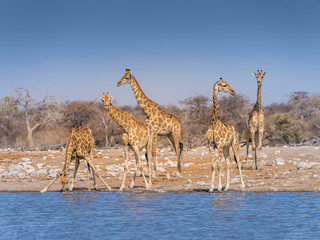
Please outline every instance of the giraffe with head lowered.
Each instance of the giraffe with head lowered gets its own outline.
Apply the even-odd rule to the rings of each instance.
[[[111,189],[103,179],[93,164],[94,144],[94,139],[91,130],[88,128],[82,126],[77,128],[72,128],[72,129],[67,145],[66,150],[65,163],[63,168],[62,173],[58,172],[55,178],[51,181],[49,185],[42,190],[41,189],[41,193],[47,192],[48,189],[60,176],[62,185],[62,192],[66,192],[66,187],[68,183],[68,176],[69,166],[72,160],[75,160],[75,164],[74,175],[70,186],[68,191],[73,191],[76,176],[80,163],[80,159],[84,159],[86,161],[89,171],[92,171],[93,179],[94,183],[94,187],[96,190],[98,189],[95,178],[95,175],[102,181],[109,191],[111,191]]]
[[[219,106],[217,96],[220,91],[231,94],[231,95],[235,95],[234,90],[230,87],[228,83],[221,79],[215,83],[213,87],[213,95],[214,111],[211,118],[211,122],[208,128],[206,136],[209,144],[209,149],[211,153],[212,159],[212,163],[211,167],[212,173],[211,186],[209,192],[213,192],[214,188],[214,184],[215,170],[217,167],[219,176],[218,177],[219,181],[218,190],[220,192],[222,191],[221,178],[222,167],[221,162],[224,156],[226,161],[227,169],[227,183],[225,189],[226,192],[229,188],[230,180],[230,163],[229,150],[231,146],[234,153],[234,159],[236,162],[240,173],[241,183],[241,189],[245,188],[242,175],[240,158],[239,157],[239,137],[233,125],[222,123],[219,119]],[[218,157],[216,160],[214,154],[216,148],[218,152]]]
[[[130,84],[136,99],[138,103],[144,112],[147,116],[146,125],[149,131],[148,152],[148,156],[152,156],[153,160],[154,170],[155,171],[154,178],[156,175],[156,159],[157,135],[166,136],[172,145],[175,150],[178,159],[177,170],[176,176],[181,176],[181,154],[183,147],[181,140],[181,125],[178,119],[173,115],[168,113],[161,109],[159,105],[151,100],[145,95],[134,76],[130,73],[130,69],[126,69],[126,71],[121,79],[117,84],[117,87],[128,83]]]
[[[246,137],[246,152],[247,159],[248,161],[248,156],[249,142],[251,137],[252,145],[252,154],[254,159],[253,164],[253,169],[257,170],[259,165],[259,161],[261,160],[262,148],[262,144],[264,129],[264,125],[265,123],[264,118],[264,114],[261,103],[261,89],[263,77],[268,73],[264,72],[263,74],[262,70],[258,70],[257,73],[253,72],[252,74],[256,77],[257,81],[258,88],[257,89],[257,100],[252,110],[248,113],[246,121],[247,128]],[[257,144],[258,146],[258,160],[257,157]]]
[[[122,191],[125,185],[125,181],[128,170],[129,152],[129,146],[134,151],[136,160],[136,165],[135,170],[131,184],[129,188],[133,188],[135,183],[135,179],[137,174],[137,170],[140,170],[144,180],[145,184],[147,190],[150,190],[151,184],[151,164],[148,160],[149,174],[149,185],[146,180],[141,162],[140,150],[146,147],[148,142],[148,130],[146,126],[135,119],[133,115],[129,113],[120,110],[111,104],[112,97],[110,97],[108,93],[106,95],[103,93],[102,101],[105,107],[115,122],[124,129],[125,133],[122,135],[122,139],[125,145],[125,154],[124,175],[121,186],[119,190]]]

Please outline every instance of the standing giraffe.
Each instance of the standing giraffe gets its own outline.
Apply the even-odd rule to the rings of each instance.
[[[119,190],[123,192],[123,190],[128,169],[129,145],[133,150],[135,154],[136,161],[136,165],[134,174],[130,187],[133,189],[138,168],[141,171],[145,184],[147,190],[150,190],[151,184],[151,164],[148,160],[149,172],[149,184],[147,183],[141,163],[140,149],[146,147],[148,142],[148,131],[145,125],[137,121],[132,114],[122,111],[118,109],[111,104],[112,96],[111,98],[107,92],[107,96],[103,93],[102,101],[105,107],[108,111],[110,115],[118,125],[119,125],[123,128],[125,132],[122,137],[123,141],[125,145],[125,156],[124,175],[123,180],[121,186]]]
[[[151,156],[151,151],[152,153],[153,163],[155,172],[154,177],[156,177],[156,159],[157,135],[166,136],[174,148],[178,159],[177,170],[176,176],[181,177],[181,153],[183,149],[183,145],[181,142],[181,125],[178,119],[173,115],[168,113],[161,109],[159,105],[148,98],[143,92],[134,76],[130,73],[130,69],[126,69],[125,74],[117,84],[119,86],[129,83],[130,84],[136,99],[138,103],[148,118],[146,122],[146,125],[149,131],[148,152],[148,156],[152,157]]]
[[[95,174],[105,185],[110,192],[112,190],[103,179],[99,173],[96,169],[93,164],[93,159],[94,139],[90,129],[82,126],[77,128],[73,128],[70,135],[66,149],[65,163],[63,168],[62,173],[58,172],[55,178],[51,181],[49,185],[42,190],[41,189],[41,193],[47,192],[48,188],[61,176],[62,190],[64,193],[66,190],[66,186],[68,182],[68,174],[70,162],[75,159],[75,166],[74,175],[70,186],[68,191],[72,191],[74,186],[76,176],[80,162],[80,159],[84,159],[87,163],[89,171],[90,173],[90,167],[92,172],[94,184],[94,188],[97,190],[98,189],[95,178]]]
[[[211,186],[209,192],[213,192],[214,186],[214,179],[216,166],[218,168],[219,180],[218,190],[220,193],[222,189],[221,182],[221,175],[222,167],[221,162],[224,156],[227,166],[227,183],[225,189],[226,192],[229,188],[230,176],[230,168],[229,149],[231,145],[234,153],[234,158],[237,164],[240,173],[241,183],[241,188],[244,189],[245,187],[243,180],[241,169],[241,164],[239,156],[239,139],[238,134],[233,126],[229,124],[222,123],[219,119],[219,106],[217,98],[217,94],[221,91],[235,95],[234,90],[224,81],[220,77],[220,80],[215,83],[213,87],[213,96],[214,110],[208,130],[206,135],[209,143],[209,149],[211,153],[212,157],[212,173]],[[215,147],[218,151],[218,158],[216,161],[214,158],[214,153]]]
[[[246,157],[248,161],[249,138],[251,138],[252,144],[252,155],[254,155],[253,168],[257,170],[258,168],[258,163],[261,159],[262,148],[262,144],[264,129],[264,113],[261,104],[261,87],[263,78],[266,74],[266,72],[262,73],[262,70],[256,72],[258,73],[252,73],[257,79],[257,83],[258,87],[257,92],[257,101],[253,107],[253,109],[248,113],[246,121],[247,128],[246,139]],[[258,159],[257,158],[257,151],[256,146],[258,143],[258,155],[259,159]]]

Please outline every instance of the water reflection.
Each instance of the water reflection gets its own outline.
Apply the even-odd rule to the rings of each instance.
[[[223,193],[219,194],[197,193],[167,193],[163,194],[145,193],[146,194],[89,192],[64,194],[56,193],[0,193],[0,236],[4,239],[55,239],[59,238],[68,239],[208,239],[216,238],[221,239],[286,239],[291,238],[316,239],[320,234],[320,220],[318,216],[320,209],[319,193]]]

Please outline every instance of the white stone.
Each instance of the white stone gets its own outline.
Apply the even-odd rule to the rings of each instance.
[[[314,163],[306,162],[301,162],[297,164],[297,168],[300,169],[311,169],[313,164]]]
[[[200,181],[196,183],[198,184],[196,185],[203,186],[207,185],[208,184],[202,181]]]
[[[275,164],[278,166],[283,166],[285,164],[285,160],[284,160],[280,157],[275,160]]]

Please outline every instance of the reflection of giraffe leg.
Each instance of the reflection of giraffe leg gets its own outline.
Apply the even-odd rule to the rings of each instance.
[[[79,159],[75,159],[75,165],[74,174],[71,185],[70,184],[69,191],[73,191],[73,189],[75,181],[76,176],[79,166],[80,162]]]
[[[233,142],[232,143],[232,148],[234,153],[234,157],[237,164],[237,166],[239,170],[241,182],[241,189],[244,189],[245,187],[243,180],[241,165],[241,161],[239,157],[239,147],[238,134],[236,134],[236,135]]]
[[[209,192],[213,192],[214,186],[215,168],[216,170],[216,162],[214,158],[214,152],[215,150],[212,143],[209,143],[209,149],[211,153],[211,172],[212,170],[211,186]]]

